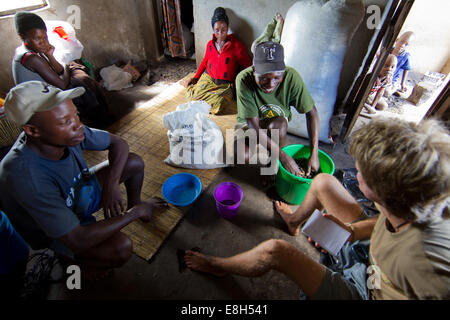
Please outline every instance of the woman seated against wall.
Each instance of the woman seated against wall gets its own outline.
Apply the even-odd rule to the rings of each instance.
[[[252,63],[245,47],[233,34],[228,34],[229,25],[229,21],[225,11],[221,6],[215,9],[211,22],[213,30],[213,39],[209,41],[206,47],[206,52],[203,60],[199,67],[195,76],[184,83],[187,88],[187,96],[190,101],[201,100],[205,101],[211,105],[211,113],[216,114],[228,107],[230,105],[235,107],[233,89],[235,79],[239,71],[249,67]]]
[[[72,99],[77,108],[82,122],[91,126],[102,126],[111,119],[106,99],[99,83],[88,75],[88,71],[87,67],[73,61],[64,66],[59,63],[53,55],[55,48],[48,41],[46,25],[42,18],[35,14],[28,12],[18,12],[15,16],[15,24],[17,32],[24,43],[15,50],[15,54],[12,64],[12,69],[14,81],[16,85],[23,82],[35,80],[42,81],[64,90],[75,87],[84,87],[86,91],[81,97]]]

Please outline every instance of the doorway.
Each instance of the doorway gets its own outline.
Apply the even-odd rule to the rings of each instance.
[[[445,0],[438,0],[431,3],[425,0],[405,0],[393,4],[394,9],[391,16],[387,16],[379,36],[382,40],[376,49],[371,47],[371,51],[377,52],[366,66],[366,77],[354,89],[354,98],[347,107],[348,112],[341,131],[341,140],[345,141],[350,135],[352,130],[369,121],[376,116],[392,117],[417,122],[430,115],[429,111],[435,107],[435,102],[443,98],[441,93],[448,91],[450,66],[450,22],[445,15],[450,8],[450,3]],[[414,32],[414,38],[407,49],[411,56],[411,68],[407,73],[405,81],[406,92],[398,91],[384,97],[388,106],[383,110],[376,110],[376,114],[370,114],[364,106],[375,81],[375,76],[367,77],[368,73],[378,74],[388,55],[394,48],[396,38],[408,31]],[[398,82],[401,82],[401,76]]]
[[[194,18],[193,15],[193,0],[158,0],[158,12],[160,20],[161,32],[164,48],[164,53],[166,56],[175,57],[190,58],[195,54],[195,49],[193,27]]]

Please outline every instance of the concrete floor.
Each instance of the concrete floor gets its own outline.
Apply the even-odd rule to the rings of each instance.
[[[179,300],[190,299],[194,300],[239,299],[259,300],[268,299],[281,299],[285,300],[298,299],[302,291],[285,276],[273,270],[262,277],[251,279],[238,276],[228,276],[221,278],[188,270],[180,273],[177,255],[178,248],[183,250],[199,247],[203,253],[220,256],[230,256],[252,248],[265,240],[273,238],[286,240],[314,259],[319,260],[319,252],[307,242],[303,234],[296,237],[288,235],[284,223],[274,211],[271,196],[275,187],[263,189],[260,184],[259,169],[253,166],[224,168],[203,192],[194,204],[184,209],[184,217],[149,262],[135,255],[121,268],[116,270],[112,278],[91,282],[82,283],[82,290],[68,290],[64,282],[51,285],[47,298],[51,300],[114,299],[146,299]],[[218,215],[213,194],[214,188],[223,181],[232,181],[239,184],[244,189],[244,199],[239,210],[239,215],[229,221]],[[123,106],[129,106],[130,111],[144,100],[149,99],[165,88],[165,84],[157,83],[152,86],[138,85],[121,93],[108,93],[108,97],[119,116],[126,113]],[[346,146],[341,144],[333,146],[320,143],[320,148],[332,157],[335,163],[336,169],[354,167],[352,159],[346,151]],[[308,144],[308,140],[293,136],[288,136],[288,144],[297,143]],[[52,273],[60,274],[64,271],[58,265]]]
[[[178,249],[186,250],[198,246],[204,253],[221,256],[230,256],[252,248],[264,240],[274,238],[286,240],[317,261],[319,257],[318,251],[309,244],[303,235],[293,237],[287,234],[284,223],[274,211],[270,195],[273,188],[261,189],[258,168],[249,166],[224,168],[191,207],[185,209],[185,216],[151,260],[146,261],[135,255],[121,268],[116,270],[113,278],[82,284],[82,290],[67,290],[65,283],[53,284],[47,299],[194,299],[247,299],[252,300],[275,299],[289,300],[298,298],[301,292],[287,277],[277,272],[273,271],[259,278],[251,279],[238,276],[227,276],[222,278],[191,271],[180,272],[176,253]],[[239,184],[244,189],[244,198],[237,216],[229,221],[218,215],[213,196],[214,188],[223,181],[231,181]],[[337,168],[353,167],[351,157],[345,152],[343,144],[334,148],[322,144],[321,148],[333,158]],[[303,139],[291,136],[288,143],[308,143]]]

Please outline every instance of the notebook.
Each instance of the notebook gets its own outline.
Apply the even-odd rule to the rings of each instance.
[[[301,232],[310,237],[329,253],[336,256],[345,243],[351,235],[351,233],[333,221],[323,216],[321,212],[316,209],[305,224]]]

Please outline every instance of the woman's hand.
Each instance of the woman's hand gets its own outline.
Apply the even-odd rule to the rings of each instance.
[[[56,48],[52,45],[50,43],[48,49],[43,53],[48,57],[53,56],[55,49]]]
[[[195,85],[198,81],[198,79],[194,77],[193,77],[188,80],[184,80],[179,82],[186,88],[191,85]]]

